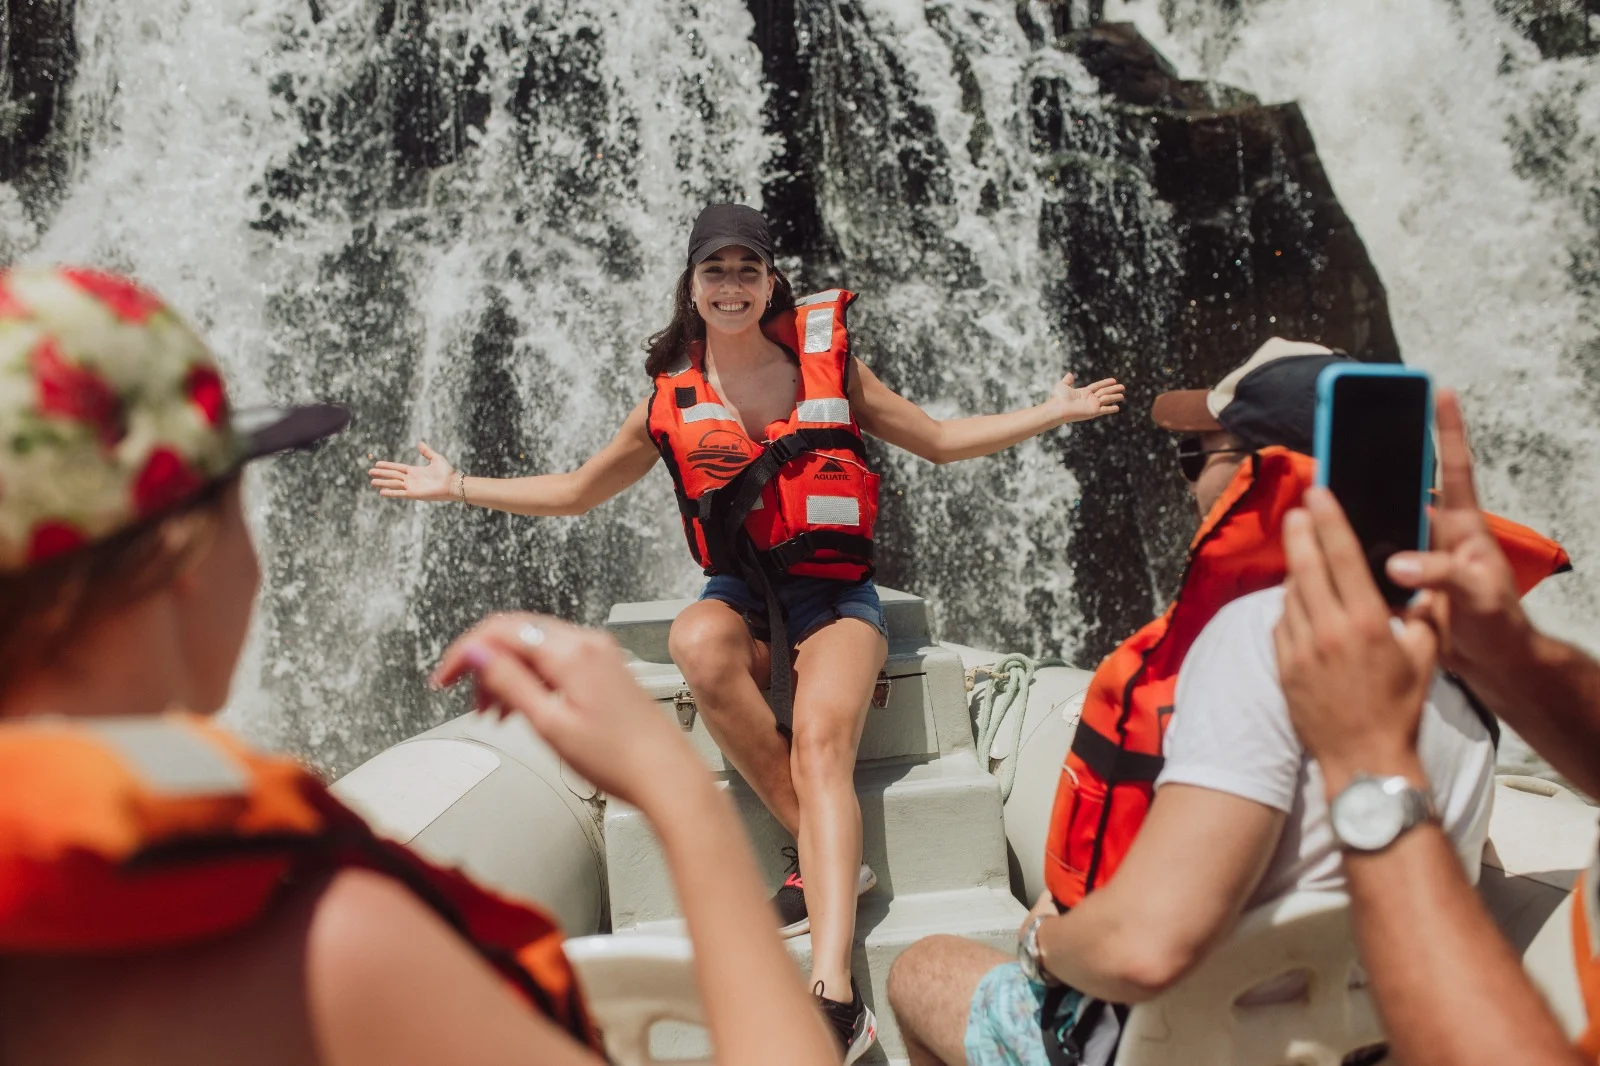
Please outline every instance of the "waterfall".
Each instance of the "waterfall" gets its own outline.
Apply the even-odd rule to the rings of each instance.
[[[1587,253],[1594,125],[1582,58],[1546,58],[1490,0],[1419,0],[1404,15],[1375,0],[1325,8],[1305,0],[1151,0],[1112,6],[1169,53],[1187,82],[1130,35],[1086,29],[1076,7],[1033,0],[635,0],[207,0],[39,0],[0,44],[0,256],[93,262],[134,273],[191,316],[220,353],[240,405],[319,398],[352,405],[353,430],[317,453],[263,463],[248,486],[267,580],[229,719],[251,736],[301,753],[332,774],[464,708],[460,695],[428,692],[422,678],[449,639],[487,610],[532,607],[595,623],[613,602],[691,594],[699,587],[662,471],[581,519],[540,519],[380,499],[365,486],[370,457],[409,458],[421,437],[470,473],[493,476],[571,469],[602,445],[646,392],[640,342],[665,321],[689,222],[707,200],[741,199],[773,215],[782,264],[801,289],[844,285],[863,294],[851,315],[858,352],[888,384],[942,417],[1037,403],[1064,371],[1129,381],[1129,409],[1116,420],[1058,430],[996,457],[940,467],[874,444],[886,480],[880,580],[929,596],[946,639],[1095,660],[1170,596],[1193,517],[1165,437],[1144,415],[1156,391],[1212,381],[1272,332],[1323,338],[1369,358],[1406,357],[1465,389],[1496,506],[1566,538],[1582,567],[1594,503],[1580,463],[1594,451]],[[1539,596],[1540,616],[1586,640],[1596,586],[1580,575]]]
[[[1558,537],[1574,557],[1576,572],[1548,582],[1528,599],[1537,622],[1591,650],[1600,649],[1600,478],[1600,280],[1600,83],[1592,58],[1600,43],[1580,5],[1539,4],[1518,0],[1341,0],[1250,0],[1225,4],[1196,0],[1112,0],[1105,17],[1133,21],[1187,76],[1218,79],[1270,99],[1297,99],[1305,111],[1339,199],[1356,223],[1388,288],[1394,326],[1406,359],[1461,392],[1473,438],[1485,505]],[[1512,747],[1502,760],[1521,766],[1526,753]]]

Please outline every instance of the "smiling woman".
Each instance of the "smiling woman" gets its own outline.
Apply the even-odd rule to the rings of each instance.
[[[423,466],[379,461],[370,472],[373,487],[388,497],[457,502],[535,516],[581,514],[641,479],[660,457],[672,479],[690,551],[710,579],[699,599],[673,623],[668,646],[716,743],[798,845],[791,874],[774,899],[783,936],[812,933],[812,986],[849,1066],[875,1041],[876,1022],[849,976],[857,897],[876,885],[875,873],[862,863],[861,814],[853,783],[854,762],[872,692],[887,653],[885,618],[872,580],[879,479],[866,462],[865,433],[938,464],[991,454],[1059,426],[1118,412],[1125,387],[1109,378],[1080,389],[1068,373],[1039,405],[1001,414],[937,420],[884,385],[852,351],[846,313],[856,294],[835,288],[797,300],[775,260],[767,221],[747,205],[713,204],[701,213],[691,232],[669,324],[648,340],[645,369],[654,386],[608,445],[573,472],[509,479],[467,477],[422,442]],[[778,725],[761,689],[793,692],[792,730]],[[773,662],[790,662],[790,649],[769,647],[776,631],[792,642],[793,677],[773,676]]]

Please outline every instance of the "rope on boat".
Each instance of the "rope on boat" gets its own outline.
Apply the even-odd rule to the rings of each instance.
[[[1029,698],[1037,670],[1045,667],[1070,666],[1063,659],[1052,657],[1035,658],[1019,653],[1010,653],[990,665],[978,668],[989,675],[988,686],[981,697],[977,720],[977,746],[982,758],[987,759],[995,741],[1008,717],[1012,718],[1012,756],[1001,780],[1002,803],[1008,800],[1013,788],[1020,760],[1022,733]]]

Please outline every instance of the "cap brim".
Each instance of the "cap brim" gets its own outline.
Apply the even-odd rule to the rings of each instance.
[[[1151,417],[1158,426],[1171,431],[1182,432],[1195,432],[1218,431],[1224,429],[1210,411],[1207,402],[1208,390],[1180,390],[1166,392],[1157,396],[1151,408]]]
[[[244,445],[242,458],[246,461],[290,450],[309,447],[344,430],[350,422],[351,415],[347,407],[331,404],[314,404],[278,409],[259,409],[235,414],[235,427]]]
[[[731,237],[709,239],[698,245],[690,258],[692,266],[696,266],[715,253],[729,247],[740,246],[750,248],[762,261],[770,266],[773,261],[770,252],[759,245],[752,242],[750,237],[729,236]]]

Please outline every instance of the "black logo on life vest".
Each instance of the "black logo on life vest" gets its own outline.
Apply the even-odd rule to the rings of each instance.
[[[750,463],[753,447],[738,434],[732,431],[719,429],[707,432],[687,455],[687,461],[694,470],[708,478],[726,482]]]
[[[816,481],[850,481],[851,477],[842,464],[833,459],[827,459],[818,472],[813,476]]]

